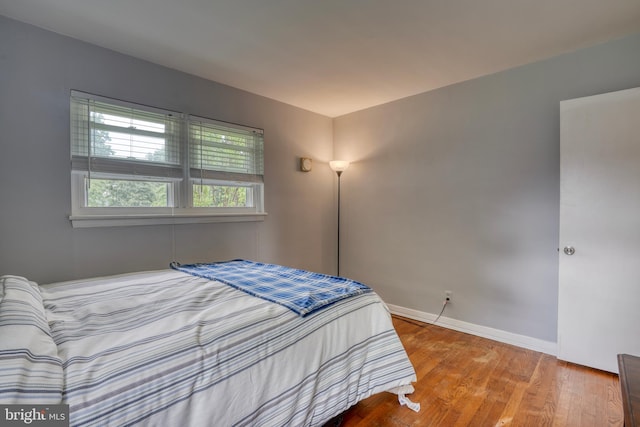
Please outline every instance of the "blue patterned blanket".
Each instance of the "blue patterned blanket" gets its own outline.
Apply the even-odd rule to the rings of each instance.
[[[196,276],[219,281],[249,294],[287,307],[301,316],[305,316],[339,300],[371,291],[366,285],[349,279],[301,270],[273,264],[260,263],[246,260],[233,260],[224,262],[183,265],[176,263],[171,263],[171,268]]]

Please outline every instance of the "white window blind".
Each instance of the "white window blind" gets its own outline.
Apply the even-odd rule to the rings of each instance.
[[[262,130],[224,123],[198,117],[189,116],[189,140],[190,172],[192,179],[209,180],[217,180],[259,183],[263,183],[263,163],[264,147]]]
[[[102,101],[99,97],[91,96],[73,91],[71,99],[71,134],[72,166],[74,170],[83,170],[96,172],[163,177],[182,177],[183,173],[180,151],[180,129],[182,118],[180,114],[149,108],[144,110],[139,107],[134,107],[114,100]]]

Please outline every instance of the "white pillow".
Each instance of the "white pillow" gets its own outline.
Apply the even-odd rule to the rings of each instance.
[[[0,404],[53,404],[62,402],[63,378],[62,363],[51,335],[38,285],[22,277],[14,276],[0,276]]]

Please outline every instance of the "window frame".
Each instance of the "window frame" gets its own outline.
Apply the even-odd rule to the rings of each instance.
[[[157,108],[72,90],[70,100],[71,213],[69,218],[74,228],[120,226],[224,222],[263,221],[267,214],[264,209],[263,144],[263,130],[259,129]],[[89,103],[93,101],[143,112],[170,114],[180,118],[170,121],[179,128],[170,130],[172,135],[178,135],[177,140],[169,142],[176,145],[179,164],[147,161],[139,159],[116,157],[91,156],[91,148],[81,150],[84,143],[91,147],[90,133],[91,123],[90,114],[74,116],[85,100]],[[194,171],[190,156],[191,148],[189,130],[193,119],[222,124],[227,129],[252,130],[260,139],[260,156],[259,175],[230,174],[214,180],[191,175]],[[87,183],[92,179],[119,179],[135,181],[151,181],[170,183],[172,191],[168,196],[168,201],[173,201],[173,206],[161,207],[90,207],[87,200],[88,196]],[[193,184],[236,186],[252,188],[253,207],[193,207]],[[80,130],[87,132],[86,142]]]

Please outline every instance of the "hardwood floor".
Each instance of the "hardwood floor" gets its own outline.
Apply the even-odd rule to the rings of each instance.
[[[396,396],[389,393],[381,393],[361,402],[345,413],[341,427],[408,426],[573,426],[586,427],[623,426],[623,416],[620,387],[617,375],[559,361],[552,356],[431,325],[394,316],[394,324],[417,373],[416,391],[408,397],[422,405],[419,414],[399,405]]]

